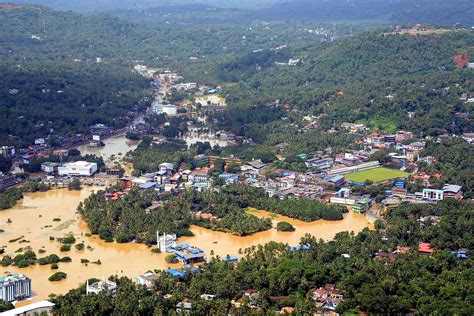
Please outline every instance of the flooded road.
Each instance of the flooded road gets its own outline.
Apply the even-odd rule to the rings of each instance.
[[[5,230],[0,235],[0,246],[5,246],[5,255],[15,256],[19,248],[31,247],[38,258],[51,254],[56,254],[61,257],[68,256],[72,258],[71,263],[59,263],[59,270],[52,270],[49,265],[41,266],[37,265],[24,268],[10,267],[0,267],[0,275],[17,272],[24,274],[32,279],[32,287],[35,294],[32,300],[37,301],[47,298],[50,293],[65,293],[90,278],[102,278],[115,274],[121,276],[134,277],[149,270],[166,268],[172,266],[165,262],[165,254],[154,254],[149,247],[139,244],[129,244],[106,243],[95,236],[89,237],[85,236],[89,231],[85,223],[76,212],[77,205],[94,191],[100,188],[86,187],[79,191],[70,191],[63,189],[26,194],[23,200],[11,209],[0,211],[0,229]],[[190,227],[195,237],[180,238],[180,242],[188,242],[192,245],[204,249],[209,257],[212,249],[216,255],[223,257],[227,255],[238,255],[240,249],[272,241],[283,242],[292,245],[297,245],[301,237],[308,233],[327,240],[333,238],[336,233],[344,230],[359,232],[364,228],[374,226],[368,223],[364,215],[348,213],[342,221],[319,221],[308,223],[281,216],[273,217],[274,227],[278,221],[288,221],[296,228],[296,232],[279,232],[273,229],[244,237],[240,237],[225,233],[212,231],[195,226]],[[50,236],[57,238],[70,234],[75,235],[76,244],[83,242],[86,248],[79,251],[73,247],[67,252],[59,252],[60,242],[50,240]],[[67,279],[59,282],[49,282],[47,278],[57,271],[68,273]],[[266,211],[252,211],[254,215],[265,217],[272,216]],[[80,263],[82,258],[92,262],[100,259],[101,265]],[[9,241],[20,238],[29,242]],[[38,254],[39,249],[44,249],[46,253]],[[61,221],[53,221],[57,217]],[[6,222],[11,219],[11,223]]]

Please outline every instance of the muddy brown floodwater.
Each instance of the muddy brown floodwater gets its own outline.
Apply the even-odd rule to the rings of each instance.
[[[51,270],[50,265],[41,266],[37,265],[25,268],[9,267],[0,267],[0,275],[11,273],[22,273],[31,278],[34,295],[32,301],[46,299],[50,293],[65,293],[90,278],[101,278],[115,275],[133,277],[149,270],[166,268],[172,266],[165,262],[165,254],[155,254],[145,245],[130,243],[126,244],[106,243],[96,236],[88,237],[84,235],[89,232],[85,223],[76,212],[78,204],[98,188],[86,187],[79,191],[70,191],[63,189],[27,194],[15,207],[0,212],[0,229],[5,230],[0,235],[0,246],[6,246],[4,253],[13,257],[18,249],[29,246],[36,252],[38,257],[54,254],[72,257],[72,263],[59,263],[59,270]],[[319,221],[307,223],[281,216],[273,218],[274,226],[279,221],[286,220],[296,228],[296,232],[279,232],[274,229],[244,237],[240,237],[225,233],[212,231],[195,226],[190,227],[195,237],[180,238],[180,242],[186,242],[203,249],[209,254],[211,250],[218,256],[238,255],[239,249],[272,241],[276,241],[296,245],[307,232],[325,240],[333,238],[335,234],[341,231],[351,231],[358,232],[367,227],[373,227],[367,221],[364,215],[348,213],[342,221]],[[49,236],[62,237],[71,233],[76,237],[77,243],[84,242],[86,249],[79,251],[73,247],[67,252],[59,252],[60,244],[56,241],[50,241]],[[49,282],[48,277],[57,271],[67,272],[67,279],[59,282]],[[265,217],[272,215],[266,211],[254,211],[254,215]],[[91,262],[100,260],[101,264],[81,264],[81,258],[87,259]],[[22,236],[27,242],[9,242]],[[38,254],[39,249],[44,249],[46,253]],[[61,221],[52,221],[59,217]],[[8,219],[13,221],[7,224]]]
[[[125,136],[125,134],[120,134],[107,138],[103,140],[105,146],[99,147],[89,147],[86,145],[82,145],[76,148],[83,154],[93,154],[97,156],[102,157],[107,161],[112,155],[118,156],[119,154],[123,154],[119,157],[122,157],[128,152],[135,149],[138,145],[140,141],[136,141],[128,140]]]

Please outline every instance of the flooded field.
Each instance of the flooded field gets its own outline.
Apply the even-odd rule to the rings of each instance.
[[[103,157],[106,162],[110,157],[113,156],[123,157],[128,152],[135,149],[138,145],[140,141],[136,141],[128,140],[125,136],[125,134],[119,134],[103,140],[105,146],[99,147],[89,147],[86,145],[82,145],[76,148],[83,154],[93,154],[100,157]]]
[[[28,194],[14,208],[0,212],[0,229],[5,230],[0,235],[0,245],[5,247],[5,253],[13,257],[19,248],[30,247],[41,257],[54,253],[61,257],[68,256],[72,258],[71,263],[59,263],[59,270],[52,270],[49,265],[41,266],[37,265],[26,268],[8,267],[0,267],[0,275],[16,272],[24,274],[31,278],[34,294],[33,301],[44,299],[51,293],[64,293],[90,278],[102,278],[114,274],[132,277],[152,269],[164,269],[171,266],[165,262],[165,254],[154,254],[146,245],[106,243],[95,236],[89,237],[84,236],[90,231],[76,212],[77,205],[89,195],[95,188],[87,187],[80,191],[68,191],[67,189],[53,190],[46,192]],[[348,213],[342,221],[319,221],[308,223],[281,216],[273,217],[274,226],[279,221],[288,221],[296,227],[296,232],[279,232],[274,229],[245,237],[240,237],[225,233],[212,231],[195,226],[190,227],[195,236],[180,239],[203,249],[209,254],[211,250],[222,257],[228,255],[238,255],[239,249],[272,241],[276,241],[296,245],[301,237],[308,233],[327,240],[333,238],[336,233],[347,230],[357,232],[370,225],[364,215]],[[67,252],[60,252],[60,243],[50,240],[50,236],[58,238],[69,234],[75,235],[77,243],[83,242],[86,247],[83,251],[73,248]],[[62,271],[68,274],[67,279],[59,282],[49,282],[48,277],[57,271]],[[253,211],[255,215],[265,217],[272,216],[267,211]],[[101,264],[83,264],[80,259],[86,259],[91,262],[100,260]],[[39,249],[44,249],[46,253],[38,254]],[[24,239],[28,242],[19,242]],[[10,218],[12,223],[7,223]],[[9,242],[19,238],[20,240]]]

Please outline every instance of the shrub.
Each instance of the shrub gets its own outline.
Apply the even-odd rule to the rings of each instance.
[[[66,257],[62,257],[60,260],[59,258],[59,261],[64,263],[67,262],[71,262],[72,260],[69,256],[64,256]]]
[[[67,278],[67,274],[63,272],[56,272],[47,279],[51,282],[60,281],[66,278]]]
[[[85,247],[84,243],[78,243],[80,244],[76,244],[75,247],[77,250],[83,250]]]
[[[56,263],[54,263],[51,265],[51,269],[54,270],[59,268],[58,264]]]
[[[66,237],[61,239],[60,242],[64,244],[73,244],[77,241],[76,240],[74,236],[68,236]]]
[[[61,246],[60,251],[63,252],[69,251],[71,249],[71,245],[67,244],[65,244]]]
[[[295,230],[294,226],[289,223],[285,221],[281,222],[278,222],[276,227],[278,231],[288,232],[295,231]]]

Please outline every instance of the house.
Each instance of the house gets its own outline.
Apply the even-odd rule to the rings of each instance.
[[[43,162],[41,165],[41,171],[42,171],[48,174],[56,173],[58,170],[58,168],[61,164],[53,162]]]
[[[452,251],[452,254],[457,257],[456,258],[464,260],[469,259],[470,257],[467,249],[459,249],[455,251]]]
[[[32,296],[32,292],[31,279],[22,274],[9,274],[0,278],[0,300],[7,302],[11,302],[28,298]]]
[[[143,190],[155,189],[154,188],[156,187],[156,183],[154,182],[144,182],[146,183],[139,184],[139,188]]]
[[[432,189],[424,188],[422,192],[423,198],[424,200],[435,201],[440,201],[444,199],[444,191],[442,190]]]
[[[313,291],[313,300],[321,302],[324,302],[329,296],[329,292],[322,288],[320,288]]]
[[[395,260],[397,256],[395,253],[391,253],[380,251],[376,253],[375,258],[377,260],[385,262],[391,262],[395,261]]]
[[[429,243],[424,242],[420,242],[418,247],[417,250],[419,253],[427,255],[431,255],[434,251],[434,250],[435,249],[431,248],[431,244]]]
[[[87,279],[86,286],[86,294],[97,294],[103,291],[111,292],[115,292],[117,288],[117,284],[114,282],[109,280],[104,279],[104,280],[96,282],[89,284],[89,282]]]
[[[206,174],[198,173],[196,174],[192,174],[187,178],[191,181],[195,183],[203,183],[208,182],[210,177]]]
[[[326,179],[327,181],[335,186],[339,187],[344,185],[345,183],[345,179],[344,175],[334,175],[327,178]]]
[[[176,258],[184,264],[188,264],[192,263],[203,262],[205,259],[205,252],[202,250],[196,247],[187,247],[185,248],[184,248],[174,252],[176,256]]]
[[[179,278],[184,278],[186,274],[186,272],[176,269],[168,268],[165,272],[169,274],[174,277]]]
[[[192,304],[191,302],[187,300],[183,300],[183,301],[176,304],[176,313],[179,314],[187,314],[191,312],[192,308]]]
[[[223,258],[222,259],[223,262],[237,263],[239,259],[237,256],[228,256],[230,255],[227,256]]]
[[[159,171],[163,171],[166,172],[167,175],[171,176],[173,172],[174,168],[174,167],[172,163],[162,163],[158,166],[159,170]]]
[[[138,284],[143,285],[149,288],[153,287],[154,283],[154,281],[158,279],[158,276],[155,274],[149,271],[136,277],[135,278]]]
[[[461,191],[462,187],[458,185],[447,184],[443,187],[442,191],[443,190],[444,199],[452,199],[459,200],[463,199],[463,192]]]
[[[266,169],[267,165],[260,160],[254,160],[249,162],[248,162],[243,165],[242,168],[245,174],[250,175],[259,175],[263,174]]]
[[[216,297],[216,295],[208,294],[203,294],[199,296],[201,297],[200,298],[204,300],[211,301],[215,299]]]
[[[408,161],[413,162],[417,161],[419,158],[419,152],[415,151],[407,151],[406,153],[406,157]]]
[[[219,178],[225,179],[224,180],[226,184],[230,184],[237,183],[239,181],[239,177],[237,175],[229,173],[221,173],[220,175],[219,173]]]
[[[52,315],[52,310],[55,304],[46,300],[41,301],[26,305],[16,308],[0,313],[0,315],[5,316],[31,316],[42,315],[46,316],[48,315]]]
[[[403,141],[413,139],[414,136],[412,132],[406,131],[401,131],[403,130],[396,132],[396,142],[398,143],[402,143]]]
[[[316,157],[309,159],[304,164],[308,167],[317,168],[320,170],[325,170],[333,168],[334,160],[328,156],[324,156],[322,157]]]
[[[425,142],[413,142],[408,145],[408,149],[412,151],[421,151],[425,148],[426,144]]]
[[[345,122],[341,124],[341,128],[346,129],[350,131],[350,133],[357,133],[361,132],[365,129],[365,125],[361,124],[349,123]]]

